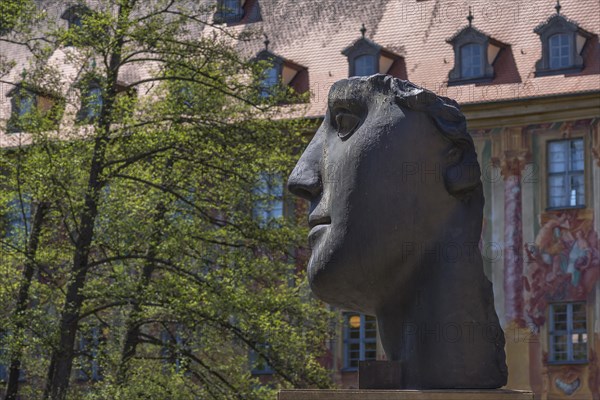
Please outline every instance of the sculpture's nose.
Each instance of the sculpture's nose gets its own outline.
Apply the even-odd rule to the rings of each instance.
[[[298,162],[290,175],[287,185],[289,191],[295,195],[311,201],[317,198],[322,193],[322,182],[320,170],[320,166],[322,154],[322,135],[317,132]]]

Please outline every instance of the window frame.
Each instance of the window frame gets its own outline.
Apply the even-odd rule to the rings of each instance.
[[[460,62],[461,70],[461,78],[466,80],[477,79],[484,77],[485,66],[484,65],[484,50],[482,45],[478,43],[471,42],[463,44],[460,48],[459,52],[461,59],[461,64]],[[478,70],[479,68],[478,74],[474,75],[466,76],[465,71],[465,60],[463,57],[465,53],[465,48],[471,48],[475,49],[475,48],[479,50],[479,60]],[[471,65],[470,68],[474,68]]]
[[[573,52],[571,48],[572,44],[568,33],[560,32],[556,33],[548,37],[549,54],[549,67],[554,70],[568,68],[573,64],[572,59]],[[564,56],[562,54],[562,49],[566,44],[568,61],[566,65],[553,66],[553,60],[555,59],[553,56],[553,38],[558,38],[566,38],[566,43],[560,43],[559,44],[558,49],[560,53],[558,57],[559,63],[560,65]],[[562,40],[559,41],[562,42]]]
[[[368,55],[373,56],[373,69],[375,73],[379,73],[379,59],[380,61],[382,47],[369,39],[363,37],[359,39],[350,46],[343,50],[342,54],[346,56],[348,60],[348,76],[351,77],[356,76],[356,60],[361,57]]]
[[[356,60],[361,57],[366,55],[370,55],[374,57],[373,62],[373,68],[374,74],[389,74],[395,77],[403,79],[407,79],[405,62],[403,56],[395,53],[388,49],[363,36],[341,51],[341,54],[347,57],[348,65],[348,77],[359,76],[368,76],[366,75],[356,75]]]
[[[590,347],[589,320],[587,310],[587,305],[585,301],[578,301],[574,302],[570,302],[550,303],[548,309],[548,363],[553,365],[572,364],[586,364],[589,362],[590,352],[589,354]],[[586,357],[582,360],[574,360],[573,353],[573,334],[586,334]],[[555,316],[554,307],[566,305],[567,318],[566,325],[566,330],[554,331],[554,320]],[[566,336],[567,352],[567,360],[556,360],[555,356],[554,341],[556,336]],[[584,310],[585,320],[585,328],[576,330],[573,327],[573,305],[582,305]]]
[[[217,7],[215,13],[213,17],[214,22],[218,24],[222,23],[227,24],[232,24],[240,22],[244,18],[246,13],[245,8],[245,0],[232,0],[237,2],[237,8],[232,10],[237,12],[231,12],[225,4],[228,0],[217,0]]]
[[[262,357],[259,352],[253,349],[250,349],[248,358],[249,360],[251,372],[252,375],[271,375],[275,373],[272,367],[266,358]],[[271,347],[267,344],[258,344],[257,347],[267,350]]]
[[[279,174],[260,173],[256,183],[253,189],[254,194],[257,198],[253,205],[252,214],[255,219],[261,227],[273,226],[277,226],[279,220],[286,217],[286,199],[284,187],[284,179]],[[273,211],[281,210],[277,212]]]
[[[379,72],[378,69],[377,60],[374,54],[366,53],[355,56],[353,60],[354,66],[353,65],[354,76],[370,76]],[[370,62],[366,62],[362,67],[367,67],[369,63],[371,68],[372,72],[368,73],[360,73],[356,70],[359,68],[359,60],[365,59],[370,58]]]
[[[259,96],[263,99],[268,99],[272,97],[274,92],[278,86],[282,85],[282,62],[278,62],[273,60],[268,60],[272,62],[272,65],[267,67],[263,72],[263,75],[260,80],[260,89]],[[273,76],[269,76],[269,72],[273,72]],[[269,82],[272,77],[274,82]]]
[[[82,88],[80,92],[81,96],[80,107],[76,115],[76,122],[79,124],[92,124],[97,121],[101,113],[102,107],[104,104],[104,94],[102,88],[99,83],[93,82],[88,85]],[[90,106],[90,95],[93,90],[100,90],[100,97],[99,95],[100,102],[100,107],[97,111],[97,114],[91,117],[89,116]]]
[[[32,101],[31,107],[28,113],[38,111],[38,98],[39,94],[32,90],[23,86],[19,86],[9,93],[11,106],[11,113],[7,123],[6,129],[7,133],[15,133],[24,132],[24,128],[20,126],[20,120],[26,116],[22,111],[23,99],[31,99]]]
[[[576,23],[559,14],[555,14],[546,21],[535,28],[534,32],[539,35],[541,43],[541,58],[535,63],[535,76],[538,77],[550,75],[560,75],[580,72],[584,67],[584,61],[582,55],[584,49],[592,35],[579,27]],[[551,56],[550,39],[559,34],[563,34],[568,36],[569,46],[569,65],[555,68],[551,67]],[[578,51],[577,39],[579,35],[585,41]]]
[[[80,382],[95,382],[102,381],[104,377],[101,366],[98,359],[101,351],[101,347],[102,343],[105,339],[104,335],[100,326],[91,326],[86,336],[82,331],[79,331],[79,336],[77,341],[80,364],[76,369],[76,379]],[[90,375],[87,373],[86,369],[89,369]],[[91,358],[87,356],[90,354]]]
[[[471,26],[467,26],[458,32],[451,38],[445,42],[453,46],[454,58],[454,67],[448,72],[448,86],[466,84],[489,82],[494,79],[495,73],[493,65],[500,55],[504,48],[508,46],[490,37]],[[470,45],[478,45],[480,48],[480,74],[476,76],[465,76],[463,73],[463,62],[462,57],[464,48]],[[499,49],[492,55],[489,54],[490,46]]]
[[[164,326],[160,333],[160,340],[162,344],[160,351],[163,367],[163,371],[166,372],[168,366],[172,366],[176,372],[184,371],[188,370],[186,357],[179,349],[187,349],[187,341],[182,334],[182,326],[178,324],[171,330]]]
[[[69,6],[64,11],[60,17],[67,22],[67,29],[70,30],[79,29],[83,28],[83,19],[88,15],[92,14],[92,10],[88,7],[82,4],[77,4]],[[68,47],[74,45],[69,40],[63,44]]]
[[[284,95],[284,90],[289,95],[284,98],[278,97],[276,105],[283,105],[308,101],[308,96],[304,96],[309,91],[308,76],[308,69],[289,60],[283,58],[267,49],[259,52],[252,60],[253,62],[262,63],[264,68],[263,73],[270,69],[276,70],[277,78],[277,84],[266,86],[266,76],[264,75],[259,79],[255,83],[259,100],[266,101],[270,100],[273,94],[279,94]]]
[[[377,356],[377,337],[378,333],[376,320],[374,316],[364,314],[355,312],[346,312],[342,314],[344,319],[343,324],[343,362],[342,371],[358,371],[358,362],[368,360],[376,360]],[[350,338],[350,318],[353,316],[360,316],[359,338]],[[366,327],[367,317],[372,319],[375,324],[375,336],[372,338],[366,338]],[[353,360],[350,356],[350,345],[357,344],[359,345],[359,357],[357,361],[357,366],[351,366]],[[366,359],[366,344],[375,344],[375,358]]]
[[[5,363],[0,362],[0,383],[5,383],[8,381],[9,375],[9,363],[5,364]],[[7,349],[5,343],[7,332],[1,329],[0,330],[0,355],[3,356],[7,353]]]
[[[9,99],[10,97],[11,109],[10,115],[6,123],[6,134],[23,133],[27,133],[28,125],[28,120],[23,121],[25,114],[21,115],[21,111],[22,105],[19,103],[25,93],[28,98],[33,99],[30,110],[32,117],[50,118],[51,126],[48,126],[49,130],[57,128],[62,118],[64,110],[64,100],[60,95],[48,93],[25,82],[21,82],[6,94]]]
[[[538,145],[539,152],[541,153],[540,164],[541,168],[540,173],[540,209],[547,211],[553,211],[579,209],[583,209],[587,208],[592,204],[591,199],[591,174],[590,161],[591,157],[590,152],[591,145],[585,128],[578,129],[572,131],[568,138],[557,131],[543,134]],[[583,139],[584,155],[584,205],[574,206],[570,206],[550,207],[549,191],[548,143],[553,141],[566,140],[570,140],[579,139]]]

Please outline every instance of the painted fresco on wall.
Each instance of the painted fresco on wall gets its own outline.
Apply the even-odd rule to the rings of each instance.
[[[556,213],[546,213],[541,215],[541,228],[534,242],[525,245],[526,255],[524,277],[524,283],[525,317],[530,327],[536,331],[544,324],[546,316],[546,309],[549,303],[560,301],[584,301],[589,293],[594,289],[596,282],[600,276],[600,253],[598,247],[598,236],[593,227],[593,212],[589,210],[567,210]]]
[[[598,365],[596,352],[590,348],[589,353],[588,365],[552,365],[548,363],[548,353],[543,351],[541,372],[542,378],[542,385],[541,390],[536,390],[536,395],[541,399],[600,400],[600,371]],[[599,344],[598,335],[596,335],[596,346]]]

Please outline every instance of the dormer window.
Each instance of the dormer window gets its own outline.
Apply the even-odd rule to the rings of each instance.
[[[259,95],[265,99],[270,97],[276,94],[278,90],[289,88],[296,94],[300,95],[305,93],[309,90],[308,73],[308,69],[290,60],[284,58],[270,51],[268,47],[270,42],[267,37],[265,41],[265,49],[258,54],[254,60],[258,62],[264,62],[266,67],[262,74],[259,84]],[[285,102],[290,100],[286,97]]]
[[[66,9],[64,13],[61,16],[61,18],[67,21],[68,27],[69,33],[74,33],[80,32],[80,30],[83,26],[85,17],[91,14],[92,11],[87,7],[83,5],[74,5]],[[73,46],[73,35],[68,36],[63,44],[66,46]]]
[[[279,83],[280,79],[279,65],[267,68],[264,72],[264,77],[261,83],[261,97],[269,97],[272,93]]]
[[[102,89],[96,84],[92,84],[87,89],[82,92],[81,101],[81,107],[77,115],[77,121],[80,122],[91,123],[97,120],[100,114],[103,104],[103,100]]]
[[[557,13],[553,15],[544,23],[535,28],[534,32],[540,36],[542,47],[541,59],[536,62],[536,76],[542,76],[558,74],[573,73],[581,71],[584,66],[584,61],[581,54],[586,43],[593,35],[579,27],[575,22],[568,19],[560,14],[561,5],[558,2],[556,6]]]
[[[348,58],[349,72],[349,76],[367,76],[379,73],[392,75],[396,77],[406,79],[406,70],[403,57],[400,56],[365,37],[366,29],[363,24],[361,29],[362,37],[357,40],[351,45],[343,50],[342,54]]]
[[[376,60],[375,56],[371,54],[366,54],[358,56],[354,60],[354,76],[369,76],[377,73]]]
[[[571,53],[572,53],[570,44],[569,35],[564,33],[560,33],[554,35],[549,38],[550,66],[551,69],[557,69],[569,67],[571,64]]]
[[[221,11],[224,17],[228,19],[240,19],[243,14],[242,10],[242,6],[240,0],[223,0],[222,2]]]
[[[451,38],[446,41],[454,47],[454,58],[455,62],[454,67],[449,73],[448,85],[452,85],[491,81],[494,77],[494,72],[493,65],[500,52],[506,45],[488,36],[472,26],[473,16],[470,10],[467,18],[470,24],[458,32]]]
[[[214,18],[215,22],[220,23],[234,23],[240,21],[244,15],[243,4],[244,6],[244,1],[240,0],[218,0],[217,9]]]
[[[75,117],[78,124],[92,124],[98,121],[102,112],[103,107],[107,98],[107,94],[103,86],[103,79],[97,76],[93,74],[84,76],[79,82],[74,85],[79,89],[80,97],[80,106]],[[125,117],[131,113],[137,97],[137,91],[129,86],[124,82],[118,79],[115,89],[115,97],[113,105],[113,112],[121,118]]]
[[[66,20],[68,24],[68,28],[71,29],[78,27],[82,27],[83,23],[83,19],[85,15],[89,14],[91,12],[89,8],[85,6],[81,5],[75,5],[68,8],[61,16],[62,19]]]
[[[11,116],[8,122],[7,131],[13,133],[23,131],[27,120],[32,118],[37,106],[37,95],[31,91],[23,88],[20,88],[8,94],[13,96],[11,100],[12,110]]]
[[[7,126],[7,131],[12,133],[19,132],[25,132],[40,126],[41,117],[47,122],[43,125],[49,129],[54,127],[62,113],[62,103],[56,96],[45,94],[38,90],[20,83],[6,95],[11,98],[12,111]]]
[[[477,78],[483,76],[483,68],[482,45],[474,43],[470,43],[461,47],[460,51],[461,57],[461,77],[468,79],[473,78]]]
[[[68,28],[71,29],[75,27],[82,27],[82,17],[83,16],[75,14],[77,15],[73,15],[68,21]]]

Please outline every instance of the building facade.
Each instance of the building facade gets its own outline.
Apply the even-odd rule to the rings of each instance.
[[[600,254],[598,238],[600,223],[600,4],[594,0],[557,2],[553,0],[514,1],[506,2],[422,0],[321,1],[255,0],[215,0],[214,27],[204,28],[259,33],[266,38],[240,43],[239,50],[247,56],[271,60],[273,65],[266,75],[265,88],[279,81],[301,94],[310,94],[302,117],[323,119],[330,85],[346,77],[382,73],[408,80],[458,101],[465,115],[478,152],[486,201],[481,244],[486,273],[494,287],[496,309],[506,335],[509,388],[532,390],[543,399],[600,399]],[[384,357],[372,317],[341,310],[343,323],[330,347],[328,363],[342,387],[357,387],[357,361]],[[3,84],[0,120],[10,129],[10,117],[33,107],[33,99],[15,97]],[[38,107],[48,101],[45,95],[35,100]],[[64,23],[75,23],[66,16]]]
[[[530,389],[542,398],[600,398],[600,368],[597,355],[600,348],[600,257],[598,239],[600,228],[600,50],[598,42],[600,9],[597,2],[539,1],[526,2],[374,1],[353,3],[326,1],[319,2],[255,1],[239,2],[242,11],[226,25],[241,31],[255,29],[268,36],[268,50],[284,64],[278,75],[284,84],[296,85],[295,76],[286,71],[285,62],[301,70],[311,96],[305,115],[311,118],[323,118],[328,90],[333,82],[347,77],[383,73],[406,79],[459,102],[476,145],[486,197],[481,245],[487,277],[493,282],[496,308],[507,338],[508,388]],[[357,387],[357,361],[385,357],[376,340],[375,322],[369,317],[341,309],[343,324],[331,349],[331,364],[342,387]],[[264,50],[262,42],[245,46],[241,50],[250,54]],[[442,337],[462,333],[441,331]]]

